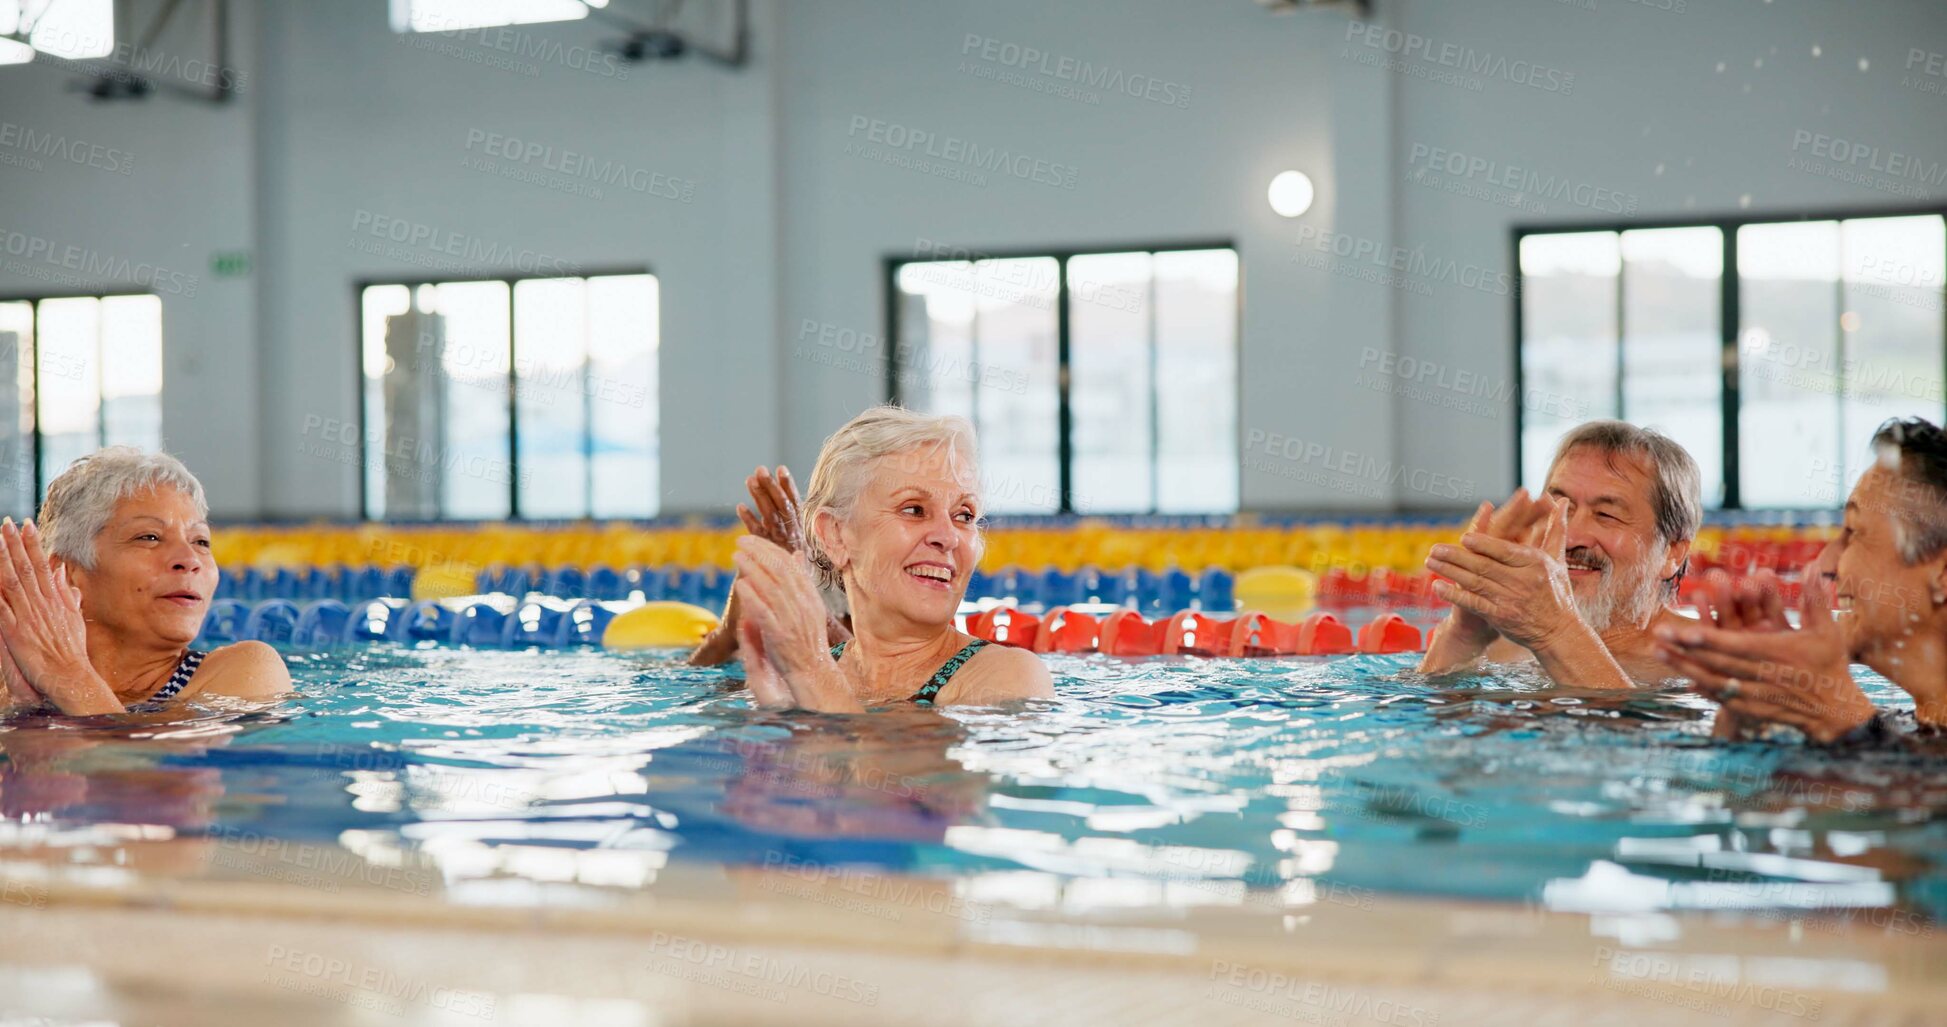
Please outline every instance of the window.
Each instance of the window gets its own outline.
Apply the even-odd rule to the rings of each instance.
[[[7,472],[0,482],[0,505],[16,515],[31,515],[47,483],[78,458],[106,445],[132,445],[148,450],[161,449],[162,332],[160,299],[152,294],[133,294],[0,301],[0,454]]]
[[[31,60],[33,51],[51,56],[76,60],[106,57],[114,51],[114,0],[0,0],[0,36],[24,36],[32,52],[21,54],[15,48],[13,60],[0,59],[0,63]]]
[[[1234,248],[1206,247],[1007,257],[955,253],[961,259],[894,261],[890,398],[919,410],[968,416],[979,432],[989,508],[998,513],[1235,512],[1239,493],[1237,435],[1239,262]]]
[[[608,0],[390,0],[390,22],[394,32],[450,32],[498,26],[577,20],[588,16],[589,9],[606,7]]]
[[[1685,446],[1701,465],[1708,504],[1732,508],[1837,506],[1864,468],[1870,432],[1886,418],[1915,415],[1941,421],[1946,404],[1947,338],[1943,338],[1943,271],[1947,269],[1947,218],[1928,214],[1588,230],[1516,233],[1521,280],[1518,349],[1525,396],[1518,454],[1524,481],[1538,485],[1560,435],[1584,418],[1616,417],[1658,428]]]
[[[639,518],[657,514],[659,455],[657,437],[658,280],[646,273],[586,277],[509,279],[366,285],[361,291],[364,432],[361,457],[365,515],[370,519]]]

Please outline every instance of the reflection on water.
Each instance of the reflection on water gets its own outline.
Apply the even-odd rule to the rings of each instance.
[[[1402,670],[1408,659],[1120,661],[1088,656],[1055,660],[1060,699],[1017,711],[901,709],[862,718],[750,712],[728,672],[600,652],[513,653],[380,647],[291,658],[303,697],[269,710],[199,709],[189,719],[105,718],[90,723],[19,717],[0,730],[0,846],[13,858],[211,875],[246,865],[290,883],[513,897],[559,882],[640,888],[678,862],[761,868],[869,892],[917,876],[955,879],[980,902],[1107,906],[1368,904],[1386,892],[1529,901],[1571,911],[1735,910],[1780,915],[1842,909],[1888,930],[1928,929],[1947,901],[1939,811],[1947,807],[1947,750],[1836,755],[1789,745],[1713,743],[1707,736],[1707,705],[1681,693],[1614,696],[1558,691],[1517,675],[1437,686]],[[1905,696],[1876,678],[1867,690],[1888,705]]]

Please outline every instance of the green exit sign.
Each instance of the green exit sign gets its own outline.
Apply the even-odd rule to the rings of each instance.
[[[247,251],[214,252],[210,260],[211,271],[217,278],[235,278],[249,276],[252,259]]]

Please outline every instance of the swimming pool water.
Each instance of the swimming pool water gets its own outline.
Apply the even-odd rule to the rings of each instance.
[[[1318,659],[1052,658],[1059,698],[1021,711],[904,708],[855,718],[750,711],[734,668],[690,669],[671,656],[382,646],[290,655],[301,696],[268,711],[200,707],[190,719],[130,718],[95,724],[20,717],[0,731],[0,846],[82,864],[106,860],[128,838],[282,839],[347,848],[382,862],[406,853],[435,865],[446,883],[560,876],[628,887],[673,862],[876,870],[962,878],[1000,900],[1059,893],[1101,906],[1251,905],[1270,910],[1391,893],[1518,901],[1581,912],[1863,910],[1889,929],[1938,917],[1946,903],[1947,752],[1836,755],[1791,744],[1710,741],[1705,703],[1680,691],[1613,697],[1557,690],[1519,672],[1436,686],[1410,673],[1412,656]],[[1874,677],[1867,689],[1882,705],[1908,705],[1903,693]]]

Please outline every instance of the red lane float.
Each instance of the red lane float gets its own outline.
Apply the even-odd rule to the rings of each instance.
[[[1099,651],[1101,636],[1101,624],[1096,617],[1063,606],[1051,610],[1041,618],[1040,627],[1030,646],[1034,652],[1086,653]]]
[[[1211,657],[1325,656],[1359,653],[1389,654],[1421,651],[1424,642],[1421,631],[1396,613],[1384,614],[1355,632],[1331,613],[1317,612],[1296,623],[1280,621],[1258,611],[1244,611],[1234,618],[1217,617],[1202,611],[1183,611],[1165,620],[1149,621],[1133,610],[1121,609],[1100,617],[1062,606],[1039,616],[1003,605],[970,617],[966,631],[976,637],[1041,653],[1100,653],[1113,656],[1196,655]]]
[[[1000,606],[981,612],[968,621],[967,630],[969,634],[990,642],[1031,649],[1039,635],[1041,624],[1040,618],[1010,606]]]
[[[1385,614],[1362,626],[1358,634],[1358,648],[1361,653],[1378,654],[1389,654],[1419,652],[1422,648],[1421,632],[1418,628],[1408,623],[1398,613]]]

